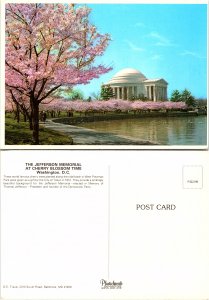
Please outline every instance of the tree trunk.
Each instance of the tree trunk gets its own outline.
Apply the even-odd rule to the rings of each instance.
[[[37,145],[39,144],[39,103],[37,103],[37,101],[33,98],[32,100],[31,98],[32,111],[32,115],[31,113],[32,119],[33,135],[34,144]]]
[[[33,125],[32,118],[29,118],[29,126],[30,130],[33,130]]]
[[[27,110],[25,113],[26,117],[29,121],[29,126],[30,130],[33,130],[33,126],[32,113],[29,113]]]
[[[20,112],[19,105],[16,105],[16,108],[15,119],[17,119],[18,124],[20,121]]]
[[[32,114],[32,111],[31,113],[26,109],[23,107],[22,106],[22,111],[24,115],[24,120],[27,121],[28,119],[29,123],[29,126],[30,130],[33,130]]]
[[[27,122],[27,117],[26,113],[23,113],[24,118],[24,122]]]

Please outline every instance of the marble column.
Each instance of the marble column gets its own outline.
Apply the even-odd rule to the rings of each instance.
[[[152,100],[152,89],[150,85],[149,88],[149,100]]]
[[[133,87],[131,85],[129,88],[129,98],[127,98],[131,100],[133,95]]]
[[[155,103],[156,101],[156,86],[153,86],[153,97]]]
[[[155,101],[158,101],[158,88],[159,87],[155,86]]]
[[[117,97],[116,92],[116,88],[113,88],[114,97],[116,100],[116,95]]]
[[[122,91],[121,93],[121,89],[122,88],[118,87],[118,99],[121,99]]]
[[[119,98],[118,97],[117,88],[115,87],[114,89],[115,99]]]
[[[134,96],[136,99],[137,95],[137,88],[138,87],[134,86]]]
[[[127,100],[131,99],[131,92],[130,88],[132,87],[128,86],[127,89]]]
[[[121,97],[123,101],[124,99],[124,87],[122,87],[122,97]]]
[[[159,90],[157,86],[156,88],[156,101],[160,100],[159,99]]]
[[[165,98],[165,91],[163,86],[162,88],[162,100],[166,99]]]
[[[148,85],[147,87],[147,95],[148,101],[150,98],[150,90]]]

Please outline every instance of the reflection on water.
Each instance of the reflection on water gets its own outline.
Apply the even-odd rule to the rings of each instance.
[[[152,141],[156,141],[161,144],[166,145],[207,145],[207,116],[189,116],[187,117],[172,117],[168,118],[164,117],[156,117],[133,119],[116,120],[106,121],[101,121],[85,123],[80,126],[97,130],[97,131],[108,132],[120,135],[132,137],[139,139],[147,140]]]

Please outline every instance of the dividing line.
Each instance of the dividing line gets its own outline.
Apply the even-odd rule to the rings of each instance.
[[[109,281],[110,269],[110,166],[108,166],[108,266],[107,275]]]

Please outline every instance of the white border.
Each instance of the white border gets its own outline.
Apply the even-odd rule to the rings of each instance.
[[[0,145],[1,149],[5,149],[12,150],[12,149],[21,150],[25,149],[26,150],[39,149],[58,150],[56,149],[65,150],[67,149],[72,150],[84,150],[82,149],[91,150],[208,150],[209,131],[208,128],[208,115],[209,109],[207,104],[207,145],[175,145],[177,146],[169,145],[164,146],[150,145],[110,145],[53,145],[5,145],[5,112],[5,84],[4,86],[5,78],[5,49],[4,45],[5,37],[5,10],[4,8],[6,3],[41,3],[37,0],[29,0],[25,1],[17,0],[1,0],[0,5],[0,25],[1,31],[0,38],[0,78],[1,76],[0,87],[1,94],[0,103],[1,107],[0,122],[1,127],[0,136]],[[87,1],[83,0],[79,1],[75,0],[74,3],[83,3],[106,4],[171,4],[204,4],[208,5],[208,0],[191,0],[187,1],[177,0],[139,0],[135,1],[133,0],[129,2],[120,0],[121,1],[102,0],[98,1],[88,0]],[[43,3],[55,3],[59,2],[62,3],[66,3],[66,0],[52,0],[48,1],[44,0]],[[208,40],[207,42],[207,81],[208,79]],[[207,103],[208,101],[208,94],[209,96],[208,83],[207,85]],[[209,10],[207,5],[207,14],[208,16]],[[207,32],[208,30],[208,18],[207,20]]]
[[[119,0],[121,1],[114,0],[114,2],[110,0],[99,0],[101,1],[87,0],[88,1],[83,0],[79,1],[80,0],[75,0],[70,2],[77,3],[84,3],[89,4],[87,3],[98,4],[138,4],[136,3],[143,4],[208,4],[208,1],[206,0],[159,0],[133,0],[129,1],[125,0]],[[23,0],[25,1],[19,0],[15,0],[17,1],[11,0],[1,0],[2,2],[2,4],[9,3],[56,3],[66,3],[66,0],[51,0],[47,1],[45,0],[41,1],[35,0]]]

